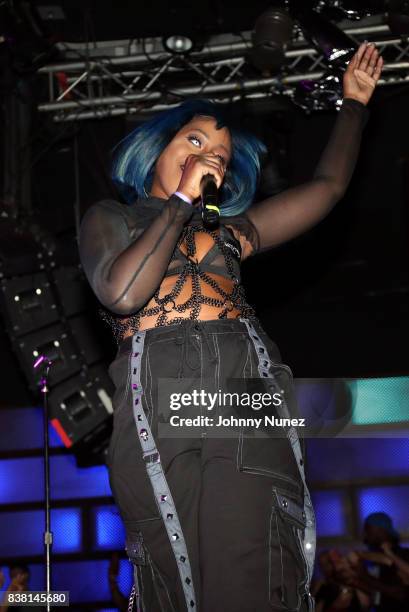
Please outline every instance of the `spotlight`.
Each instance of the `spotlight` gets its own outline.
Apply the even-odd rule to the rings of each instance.
[[[276,7],[268,10],[261,14],[256,21],[252,37],[253,47],[250,53],[250,57],[255,67],[262,71],[277,72],[285,62],[285,47],[291,41],[293,28],[293,21],[287,12],[283,8]]]
[[[310,41],[312,45],[322,52],[327,62],[333,66],[340,67],[344,67],[354,53],[356,45],[352,39],[340,29],[304,3],[300,0],[291,0],[290,5],[290,13],[300,26],[306,39]]]
[[[342,106],[342,74],[339,70],[334,72],[331,68],[318,81],[304,80],[299,83],[293,95],[293,102],[309,114],[314,111],[334,109]]]
[[[173,35],[163,39],[163,45],[167,51],[173,54],[186,54],[192,51],[194,44],[192,39],[184,35]]]

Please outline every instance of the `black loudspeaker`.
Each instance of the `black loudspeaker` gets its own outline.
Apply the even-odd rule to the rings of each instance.
[[[113,393],[113,385],[105,367],[99,365],[81,372],[53,388],[49,395],[51,422],[64,444],[68,448],[75,444],[79,447],[92,447],[94,441],[103,440],[105,441],[112,425],[112,415],[113,411],[111,397]]]
[[[55,325],[44,328],[15,340],[14,348],[22,365],[30,385],[33,390],[38,386],[41,375],[34,366],[37,360],[42,356],[48,359],[51,363],[49,378],[49,385],[52,386],[62,381],[76,373],[84,366],[81,354],[73,339],[68,326],[58,323]]]
[[[90,312],[90,291],[80,265],[68,265],[57,268],[48,264],[45,270],[36,270],[32,273],[2,279],[0,287],[0,304],[12,349],[16,355],[30,389],[37,397],[46,390],[49,403],[50,422],[66,448],[74,448],[78,462],[85,466],[103,462],[112,428],[112,406],[113,384],[108,374],[107,349],[97,329],[95,299]]]
[[[46,273],[45,272],[8,279],[4,279],[1,283],[1,296],[2,308],[6,326],[11,335],[18,337],[58,321],[60,316],[57,307],[55,297]]]

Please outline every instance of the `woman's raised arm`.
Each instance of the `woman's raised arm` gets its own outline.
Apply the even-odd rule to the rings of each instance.
[[[382,60],[374,46],[361,45],[357,52],[350,61],[343,79],[344,99],[328,142],[321,156],[311,180],[251,206],[245,214],[257,230],[258,236],[258,244],[253,244],[254,252],[271,248],[291,239],[304,232],[324,218],[344,194],[348,186],[355,167],[360,146],[362,131],[369,117],[369,112],[366,105],[370,98],[381,72]]]

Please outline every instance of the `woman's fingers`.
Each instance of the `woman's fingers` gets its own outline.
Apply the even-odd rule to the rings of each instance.
[[[212,155],[208,157],[207,156],[203,156],[203,162],[210,167],[215,169],[222,179],[223,179],[225,172],[225,168],[223,163],[218,156],[214,155]]]
[[[203,176],[207,174],[212,174],[214,177],[218,188],[220,187],[223,181],[225,171],[220,161],[216,158],[203,158],[197,161],[198,171],[201,173],[198,176],[199,182]]]
[[[222,169],[217,165],[210,162],[209,161],[206,165],[210,174],[212,174],[215,178],[216,184],[219,189],[223,181],[224,175],[224,170]],[[204,171],[203,176],[208,172]]]
[[[368,66],[370,57],[373,50],[373,46],[368,44],[365,50],[360,59],[356,68],[365,72]]]
[[[191,154],[186,158],[182,175],[179,185],[178,190],[188,196],[193,200],[200,196],[201,189],[200,187],[201,181],[204,175],[209,174],[213,175],[215,179],[218,188],[220,188],[224,178],[225,172],[225,166],[220,157],[214,154],[209,153],[207,154],[197,155]]]
[[[361,43],[357,51],[353,57],[350,63],[350,64],[354,64],[350,67],[354,68],[357,68],[361,59],[365,52],[367,48],[367,43]]]
[[[219,170],[224,173],[225,171],[225,165],[222,161],[218,155],[212,154],[208,153],[208,154],[195,155],[193,154],[189,155],[187,159],[191,159],[194,164],[207,164],[211,165]]]
[[[382,70],[384,61],[383,60],[382,56],[379,56],[373,73],[373,77],[376,83],[380,77]]]
[[[373,43],[370,43],[367,47],[365,52],[362,56],[360,62],[357,67],[360,70],[367,72],[371,77],[377,63],[378,55],[378,51]]]
[[[370,76],[373,76],[375,72],[379,56],[378,50],[375,47],[369,59],[368,67],[367,71]]]

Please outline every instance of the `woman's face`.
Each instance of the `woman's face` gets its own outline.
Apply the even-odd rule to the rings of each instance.
[[[187,156],[193,154],[197,155],[212,153],[221,157],[227,167],[231,157],[231,138],[229,130],[225,127],[217,129],[215,119],[211,117],[196,116],[188,123],[183,126],[157,159],[151,191],[151,196],[167,199],[176,191],[180,181]]]

